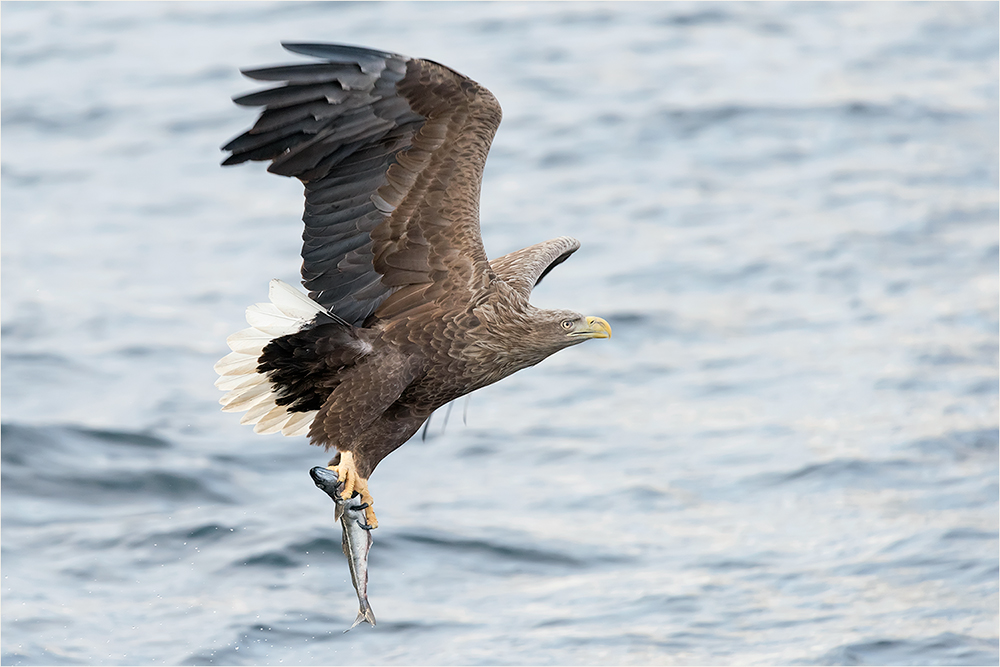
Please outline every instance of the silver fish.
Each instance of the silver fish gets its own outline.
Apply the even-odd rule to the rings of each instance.
[[[370,532],[372,528],[365,522],[365,510],[368,504],[360,502],[360,497],[356,495],[351,499],[343,499],[340,494],[344,484],[338,481],[337,473],[322,467],[315,467],[310,470],[310,474],[316,486],[328,494],[335,503],[335,519],[340,521],[342,528],[342,544],[344,553],[347,558],[353,584],[357,593],[360,607],[358,615],[353,625],[346,632],[358,625],[363,621],[375,627],[376,619],[367,598],[367,584],[368,580],[367,565],[368,554],[373,541]]]

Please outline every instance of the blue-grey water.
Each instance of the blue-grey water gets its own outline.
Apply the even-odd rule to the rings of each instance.
[[[998,664],[998,3],[867,4],[293,3],[4,3],[2,19],[2,664]],[[496,93],[506,114],[486,169],[482,209],[484,241],[491,256],[567,233],[584,246],[540,285],[534,302],[606,317],[615,338],[589,342],[475,394],[383,462],[371,479],[380,521],[371,555],[370,598],[380,624],[343,634],[358,609],[328,497],[314,487],[306,471],[329,457],[300,438],[256,435],[219,409],[213,366],[249,304],[264,300],[271,277],[297,283],[302,186],[252,165],[222,169],[218,147],[254,120],[229,97],[255,88],[237,69],[293,61],[278,45],[280,39],[346,42],[431,58],[475,78]]]

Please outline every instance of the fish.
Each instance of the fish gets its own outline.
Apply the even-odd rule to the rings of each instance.
[[[316,466],[309,471],[316,486],[325,492],[335,503],[335,519],[340,521],[342,529],[342,547],[348,562],[353,584],[359,600],[359,613],[353,624],[345,633],[365,621],[374,627],[377,622],[367,598],[368,573],[367,568],[368,555],[373,542],[370,530],[374,527],[367,524],[365,520],[365,510],[369,505],[361,501],[357,491],[351,499],[343,499],[340,494],[344,486],[343,482],[338,481],[337,473],[326,468]]]

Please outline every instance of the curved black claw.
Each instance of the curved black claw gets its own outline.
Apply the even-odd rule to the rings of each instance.
[[[357,520],[358,525],[363,529],[367,531],[371,531],[376,527],[366,523],[361,522],[363,521]]]

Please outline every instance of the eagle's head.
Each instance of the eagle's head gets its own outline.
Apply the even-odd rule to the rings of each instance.
[[[611,337],[611,328],[608,322],[602,318],[593,316],[585,316],[569,310],[549,310],[533,309],[524,328],[524,335],[519,338],[518,343],[531,350],[537,357],[535,363],[560,350],[583,342],[589,339]]]

